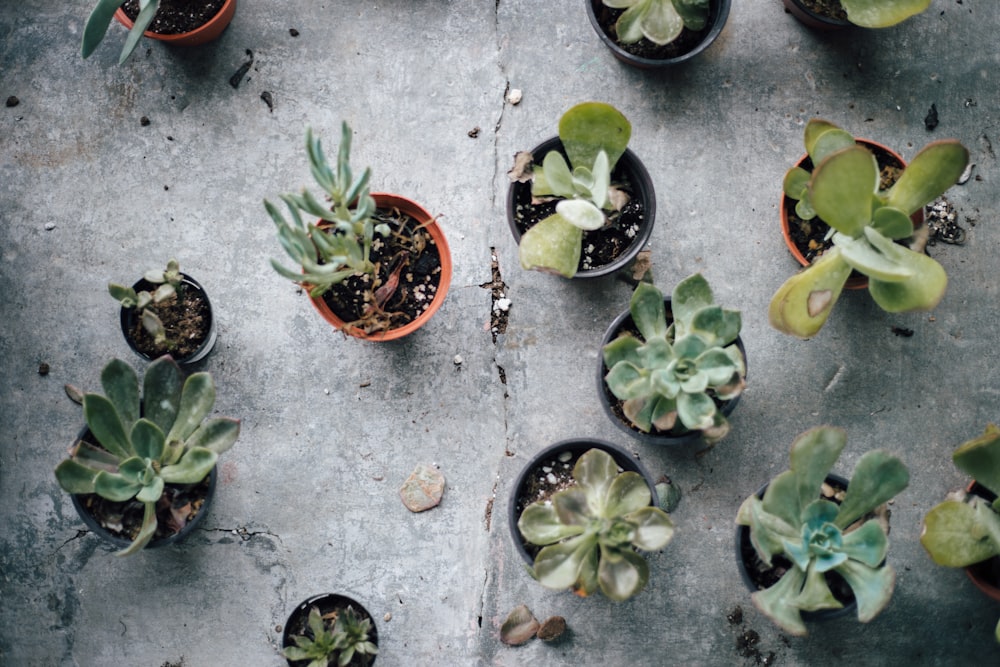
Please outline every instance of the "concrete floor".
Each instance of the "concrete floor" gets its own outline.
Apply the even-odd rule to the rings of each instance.
[[[722,37],[695,61],[666,73],[633,70],[615,60],[592,31],[581,0],[490,0],[239,3],[234,21],[217,43],[185,51],[146,42],[124,66],[115,65],[125,31],[118,27],[87,62],[77,52],[91,2],[0,1],[0,99],[20,98],[0,111],[0,659],[3,665],[279,666],[280,627],[295,604],[320,591],[350,594],[379,618],[380,665],[751,665],[764,656],[776,665],[963,665],[994,662],[1000,653],[991,635],[1000,607],[977,592],[962,572],[935,567],[918,543],[921,516],[964,478],[950,463],[950,451],[999,416],[997,158],[1000,6],[981,0],[935,0],[930,11],[890,30],[823,35],[800,26],[776,0],[735,1]],[[708,452],[663,450],[628,439],[603,416],[592,380],[601,334],[628,302],[630,287],[620,280],[568,281],[520,269],[503,207],[511,155],[555,134],[561,112],[590,98],[614,103],[632,120],[634,149],[653,176],[659,210],[650,245],[658,283],[666,289],[696,270],[705,273],[721,303],[742,308],[750,377],[729,438]],[[243,419],[241,439],[222,459],[220,488],[203,528],[181,546],[118,560],[85,528],[51,474],[83,419],[62,391],[65,383],[96,391],[100,367],[116,356],[141,366],[122,339],[106,282],[125,282],[172,257],[209,290],[220,325],[219,344],[205,363],[218,385],[217,413]],[[815,114],[899,150],[907,160],[932,138],[957,137],[971,150],[975,178],[947,193],[969,234],[966,245],[930,248],[951,276],[948,294],[933,313],[885,315],[864,292],[845,295],[823,332],[809,343],[783,337],[766,323],[769,296],[796,269],[777,230],[782,173],[802,152],[802,125]],[[901,455],[913,479],[893,505],[890,560],[899,572],[895,597],[885,612],[866,626],[850,618],[811,627],[808,638],[788,638],[753,608],[733,560],[733,523],[740,501],[785,467],[794,435],[821,422],[846,427],[850,442],[837,471],[848,474],[861,453],[882,446]],[[453,253],[455,275],[446,303],[428,326],[399,344],[372,344],[341,337],[267,263],[282,254],[261,201],[311,183],[302,145],[307,125],[334,147],[342,119],[355,127],[355,165],[373,165],[375,189],[409,195],[440,216]],[[638,597],[620,604],[543,589],[522,570],[503,513],[513,479],[532,453],[557,440],[580,434],[628,445],[654,473],[667,473],[683,490],[674,542],[651,558],[651,583]],[[572,631],[561,644],[506,647],[497,638],[504,616],[522,602],[538,616],[563,615]],[[448,481],[443,504],[416,516],[401,505],[397,488],[420,462],[437,465]],[[508,329],[494,340],[489,330],[493,254],[512,302]],[[249,50],[255,62],[238,89],[228,83]],[[759,654],[741,655],[738,637],[757,632]],[[933,103],[941,118],[933,133],[922,122]],[[524,91],[520,105],[504,103],[507,88]],[[893,325],[914,330],[912,338],[893,335]]]

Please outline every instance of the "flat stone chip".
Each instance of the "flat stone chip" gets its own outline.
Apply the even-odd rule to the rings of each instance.
[[[439,504],[443,495],[445,484],[444,476],[434,468],[425,464],[419,464],[400,489],[400,496],[405,506],[412,512],[417,513],[433,508]]]

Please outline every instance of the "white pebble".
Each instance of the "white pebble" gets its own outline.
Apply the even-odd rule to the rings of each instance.
[[[512,301],[508,298],[501,298],[496,301],[496,308],[504,312],[508,311],[512,304]]]
[[[507,96],[507,100],[510,104],[515,105],[519,104],[521,102],[523,95],[521,89],[510,89]]]
[[[51,222],[46,222],[43,229],[51,231],[52,230],[56,227],[55,223]]]
[[[464,360],[462,356],[460,355],[456,355],[453,359],[453,363],[456,365],[460,365],[462,364]]]
[[[546,477],[546,479],[549,483],[553,485],[557,483],[557,479],[555,475],[551,473],[549,473]]]

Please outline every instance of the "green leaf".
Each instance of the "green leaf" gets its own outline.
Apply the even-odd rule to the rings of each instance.
[[[677,398],[677,408],[680,421],[688,428],[692,430],[700,430],[710,428],[714,423],[714,419],[717,409],[713,399],[704,393],[693,394],[689,393],[681,393]]]
[[[793,167],[787,171],[783,181],[782,189],[786,195],[795,200],[800,200],[807,195],[807,187],[811,174],[800,167]]]
[[[150,364],[145,373],[143,381],[143,404],[144,416],[155,424],[165,433],[169,432],[175,420],[179,407],[184,378],[179,366],[170,357],[161,357]]]
[[[990,531],[985,527],[984,522],[992,523],[995,532],[1000,533],[1000,518],[983,502],[977,502],[973,505],[952,500],[947,500],[932,508],[924,518],[923,527],[920,541],[931,557],[937,564],[950,567],[966,567],[1000,554],[1000,541],[993,539]]]
[[[821,133],[816,137],[809,155],[814,165],[820,164],[825,158],[834,153],[845,148],[849,148],[856,145],[856,140],[851,134],[846,131],[839,128],[831,128]]]
[[[108,283],[108,289],[109,293],[115,300],[119,301],[124,308],[131,308],[136,306],[138,300],[138,296],[134,289],[130,287],[113,283]]]
[[[611,369],[620,362],[625,362],[634,365],[641,363],[638,351],[642,346],[642,342],[637,338],[629,334],[623,334],[606,345],[602,349],[603,359],[607,368]]]
[[[98,471],[88,467],[73,459],[67,459],[60,462],[55,469],[55,474],[60,487],[68,493],[75,494],[95,493],[95,481]]]
[[[700,31],[707,25],[710,11],[710,4],[709,0],[672,0],[674,8],[683,19],[685,27],[693,31]]]
[[[200,482],[209,474],[216,463],[218,456],[210,450],[197,448],[188,450],[177,464],[165,466],[160,470],[160,476],[166,483],[183,484],[192,484]]]
[[[84,28],[81,50],[82,57],[86,58],[90,56],[103,39],[115,13],[122,3],[117,0],[99,0],[89,16]]]
[[[128,430],[139,417],[140,405],[137,375],[131,366],[118,359],[114,359],[102,369],[101,382],[106,396],[113,405],[121,420],[124,429]]]
[[[706,279],[699,273],[695,273],[678,283],[673,289],[671,299],[671,309],[675,321],[675,325],[680,324],[682,329],[687,329],[692,323],[696,314],[703,309],[714,306],[714,296]]]
[[[869,451],[859,459],[840,507],[840,511],[835,522],[842,530],[870,511],[892,499],[909,484],[909,472],[900,459],[881,450]]]
[[[553,214],[534,225],[521,237],[519,247],[519,257],[522,268],[552,273],[570,278],[577,272],[582,250],[582,231],[557,213]]]
[[[608,519],[628,515],[649,506],[651,502],[651,493],[645,480],[640,474],[630,471],[626,471],[616,475],[608,489],[601,516]]]
[[[139,457],[156,461],[161,461],[165,450],[165,437],[163,431],[153,422],[143,418],[136,422],[131,431],[130,437],[135,453]]]
[[[648,376],[644,374],[633,364],[627,361],[620,361],[614,365],[605,377],[605,381],[610,391],[620,400],[626,400],[644,397],[650,393],[650,385]]]
[[[690,323],[690,332],[698,335],[710,346],[725,346],[735,341],[741,329],[742,323],[740,311],[722,309],[718,306],[714,305],[703,308],[696,313]]]
[[[675,8],[673,2],[657,0],[647,0],[645,8],[640,21],[642,33],[649,41],[661,46],[672,42],[680,35],[684,28],[684,22],[682,17]]]
[[[138,501],[152,503],[157,502],[163,493],[164,485],[163,478],[155,477],[152,482],[142,488],[135,496]]]
[[[573,197],[575,193],[573,185],[573,177],[569,167],[562,155],[556,150],[551,150],[544,156],[542,170],[545,178],[533,180],[532,194],[537,196],[547,194],[553,194],[563,197]],[[538,191],[534,187],[536,183],[540,185]]]
[[[948,279],[944,269],[936,260],[893,243],[897,247],[893,252],[895,261],[913,272],[912,278],[897,282],[886,282],[872,277],[869,281],[869,292],[875,302],[886,312],[903,312],[931,310],[940,302],[947,288]]]
[[[131,444],[128,440],[121,420],[111,401],[105,397],[97,394],[85,394],[83,401],[83,410],[86,422],[93,435],[103,447],[120,458],[124,459],[134,454]]]
[[[844,261],[839,248],[835,247],[825,253],[813,264],[787,280],[773,296],[769,306],[769,321],[774,328],[784,333],[805,339],[810,338],[818,333],[828,318],[851,272],[851,266]]]
[[[816,145],[820,137],[824,134],[832,130],[843,131],[839,127],[828,121],[817,118],[812,118],[807,123],[804,129],[804,143],[807,153],[812,157],[816,152]],[[814,165],[819,163],[819,159],[813,159]]]
[[[833,595],[827,583],[824,573],[819,571],[815,566],[810,565],[807,571],[805,582],[800,592],[789,604],[803,611],[815,611],[823,609],[838,609],[844,606]]]
[[[674,526],[667,513],[657,507],[647,506],[628,514],[625,518],[636,527],[632,542],[636,548],[646,551],[655,551],[663,548],[672,540],[674,533]]]
[[[804,636],[807,632],[798,607],[790,602],[800,595],[806,576],[804,571],[794,567],[789,569],[777,583],[762,591],[756,592],[750,597],[756,607],[776,624],[790,634],[797,636]]]
[[[176,440],[183,442],[199,427],[206,416],[210,413],[215,401],[215,389],[211,374],[200,372],[190,375],[183,385],[178,414],[167,436],[167,441],[171,442]]]
[[[882,254],[864,236],[857,238],[852,238],[842,234],[834,234],[834,242],[839,249],[844,260],[854,269],[870,277],[881,281],[898,283],[912,278],[914,274],[913,269],[895,262],[893,257]],[[874,229],[866,229],[865,233],[878,234]]]
[[[588,491],[579,484],[572,487],[556,493],[551,498],[551,503],[560,522],[566,525],[585,527],[589,524],[591,512],[588,502]]]
[[[186,440],[186,447],[191,448],[201,448],[208,449],[218,454],[225,452],[235,443],[240,431],[240,420],[228,418],[214,418],[206,421]]]
[[[841,4],[847,13],[848,20],[855,25],[868,28],[880,28],[889,27],[926,10],[931,5],[931,0],[841,0]]]
[[[136,553],[145,547],[152,539],[155,535],[157,522],[154,503],[146,502],[144,509],[144,517],[142,526],[139,533],[136,538],[129,547],[118,552],[114,555],[123,557]]]
[[[991,423],[987,425],[983,434],[962,444],[952,455],[953,461],[958,468],[995,493],[1000,496],[1000,428]]]
[[[619,17],[615,25],[615,32],[621,44],[633,44],[641,40],[644,36],[642,23],[649,8],[651,0],[635,0],[628,3],[618,3],[629,7]]]
[[[556,206],[556,213],[576,227],[585,231],[590,231],[599,229],[605,225],[606,220],[603,212],[591,202],[581,199],[566,199],[558,202]]]
[[[969,154],[966,148],[956,140],[944,140],[930,143],[915,156],[886,195],[886,203],[910,215],[942,194],[956,182],[963,172],[969,160]]]
[[[798,510],[792,507],[787,514],[795,514],[794,523],[790,523],[785,519],[766,510],[762,501],[756,495],[752,495],[743,502],[737,514],[737,524],[747,526],[750,530],[751,541],[758,555],[765,564],[770,567],[774,555],[783,553],[785,542],[798,538]],[[793,484],[777,484],[781,475],[769,484],[768,491],[773,487],[791,491],[784,495],[794,501]],[[783,477],[792,481],[791,473],[785,472]],[[779,497],[778,502],[779,507],[788,508]]]
[[[881,612],[891,599],[895,582],[895,571],[888,565],[877,568],[872,568],[853,560],[847,560],[834,570],[845,579],[854,593],[858,606],[858,620],[863,623],[871,620]]]
[[[601,590],[609,599],[620,602],[626,600],[639,592],[646,586],[649,576],[648,566],[643,557],[630,549],[616,550],[616,557],[611,556],[610,550],[602,546],[600,560],[598,568],[598,579]]]
[[[123,502],[131,499],[142,489],[142,485],[126,478],[121,474],[102,471],[95,476],[94,483],[94,491],[102,497],[115,502]]]
[[[850,558],[871,567],[877,567],[882,563],[886,556],[889,544],[884,531],[877,520],[869,520],[857,529],[844,534],[841,551]]]
[[[560,119],[558,132],[572,167],[581,166],[589,167],[595,164],[598,154],[603,150],[608,156],[609,170],[613,170],[619,159],[626,149],[631,135],[631,125],[622,113],[610,105],[598,102],[584,102],[573,107],[565,112]]]
[[[644,340],[649,341],[655,338],[661,338],[666,335],[667,330],[666,315],[666,309],[662,292],[654,286],[646,282],[639,282],[630,300],[630,313],[634,323]]]
[[[875,210],[872,220],[872,227],[887,238],[895,240],[908,238],[913,235],[914,229],[913,222],[907,214],[899,209],[889,206],[884,206]]]
[[[534,562],[534,573],[539,582],[544,586],[555,589],[565,589],[574,585],[581,576],[581,570],[588,561],[589,557],[597,550],[597,536],[592,533],[585,533],[562,542],[544,547],[537,555]]]
[[[554,543],[566,538],[581,534],[584,530],[583,526],[576,524],[570,525],[562,523],[553,505],[549,503],[537,502],[530,505],[524,509],[518,521],[518,528],[525,540],[533,544],[542,546]]]
[[[141,6],[133,26],[129,32],[118,61],[119,65],[123,64],[133,52],[138,45],[139,41],[143,36],[144,31],[148,28],[156,14],[158,7],[158,0],[150,0],[145,6]]]
[[[609,492],[618,473],[618,466],[613,457],[604,450],[595,448],[587,451],[577,460],[573,470],[573,476],[577,483],[578,487],[585,491],[587,504],[596,515],[605,516],[604,509],[609,496]]]
[[[854,145],[834,152],[818,163],[811,178],[809,187],[810,203],[818,215],[833,228],[851,237],[857,237],[871,220],[874,197],[879,183],[879,170],[874,155],[861,146]]]

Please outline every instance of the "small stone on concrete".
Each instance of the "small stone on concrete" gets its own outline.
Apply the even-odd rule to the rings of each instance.
[[[418,513],[433,508],[439,504],[444,493],[445,481],[443,475],[431,466],[424,464],[419,464],[400,489],[400,496],[404,504],[411,512]]]
[[[516,89],[510,89],[507,96],[507,101],[512,105],[516,105],[520,103],[523,97],[522,90],[514,88]]]

